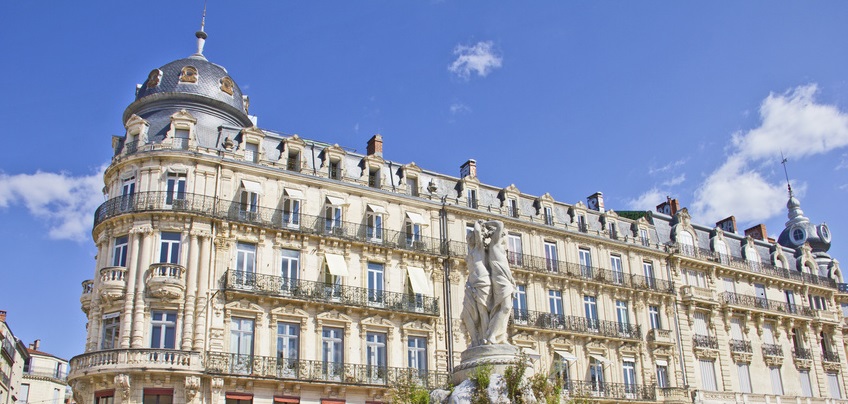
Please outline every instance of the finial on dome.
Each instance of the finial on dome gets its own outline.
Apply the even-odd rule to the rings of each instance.
[[[784,155],[782,151],[781,152],[781,156],[782,160],[781,163],[783,166],[785,174],[787,184],[788,192],[790,200],[793,198],[793,194],[790,181],[789,180],[787,167],[786,162],[787,164],[788,160]]]
[[[204,1],[204,7],[202,17],[200,30],[195,33],[197,40],[197,53],[193,56],[197,56],[206,59],[203,55],[203,50],[205,43],[205,41],[208,36],[205,32],[205,26],[206,6],[208,2]]]

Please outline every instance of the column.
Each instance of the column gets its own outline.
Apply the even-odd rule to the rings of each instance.
[[[136,287],[135,302],[132,320],[132,335],[130,347],[135,348],[142,348],[144,335],[144,315],[145,309],[144,294],[145,288],[144,281],[144,277],[151,263],[153,245],[154,237],[152,228],[145,228],[142,232],[141,250],[138,267],[136,272],[135,281]]]
[[[184,322],[181,347],[182,350],[192,350],[194,328],[195,304],[197,288],[197,272],[199,256],[200,256],[198,238],[199,231],[191,231],[190,236],[189,258],[187,263],[186,286],[186,292],[185,308],[183,316]]]
[[[203,352],[205,349],[206,315],[208,310],[208,292],[209,274],[211,271],[210,263],[211,251],[211,238],[207,233],[201,236],[200,245],[200,258],[198,268],[198,273],[199,277],[196,306],[197,319],[195,325],[193,350]]]
[[[132,312],[136,286],[136,272],[138,272],[138,263],[140,248],[141,235],[137,229],[132,229],[129,234],[130,242],[128,247],[129,251],[128,268],[125,276],[126,286],[126,293],[124,299],[124,307],[121,316],[120,343],[120,348],[125,349],[130,348],[130,340],[132,328]]]

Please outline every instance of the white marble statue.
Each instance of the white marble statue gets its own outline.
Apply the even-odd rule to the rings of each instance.
[[[515,289],[515,282],[510,269],[506,251],[506,240],[502,221],[476,221],[474,225],[474,229],[468,233],[467,240],[468,247],[467,264],[469,275],[466,284],[461,318],[470,335],[469,348],[475,346],[507,343],[507,327],[512,306],[512,300]]]

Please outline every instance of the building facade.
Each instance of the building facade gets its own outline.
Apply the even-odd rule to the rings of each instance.
[[[249,101],[225,69],[206,60],[201,51],[206,34],[198,32],[198,53],[152,70],[123,115],[126,134],[112,139],[115,154],[103,177],[108,200],[95,211],[93,234],[99,252],[93,279],[83,282],[82,308],[88,317],[86,352],[72,359],[69,379],[78,403],[386,403],[389,388],[410,380],[430,389],[445,386],[467,342],[459,317],[465,283],[465,234],[475,220],[499,219],[506,224],[510,262],[517,284],[509,338],[533,360],[535,368],[563,385],[564,395],[600,401],[724,402],[794,400],[819,403],[840,401],[845,394],[844,332],[848,296],[837,261],[827,255],[831,237],[826,226],[812,226],[791,196],[787,229],[777,242],[768,240],[763,226],[739,234],[732,218],[709,227],[691,223],[687,210],[672,199],[649,212],[607,210],[600,192],[574,204],[522,193],[516,186],[496,187],[478,181],[476,161],[467,160],[456,177],[384,159],[382,137],[374,135],[363,152],[259,128],[248,113]]]
[[[21,383],[21,398],[16,402],[20,403],[59,404],[66,403],[67,378],[69,365],[67,360],[55,356],[40,350],[40,339],[35,341],[27,347],[28,357],[23,366],[23,377]]]
[[[24,368],[26,363],[29,359],[28,351],[26,347],[19,339],[15,337],[6,321],[7,312],[0,309],[0,404],[12,404],[20,402],[27,402],[28,392],[28,387],[24,381],[25,375]]]

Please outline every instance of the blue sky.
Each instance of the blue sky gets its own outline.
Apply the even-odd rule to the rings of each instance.
[[[436,1],[232,2],[209,0],[206,57],[226,68],[248,96],[261,127],[363,150],[370,135],[382,133],[386,158],[456,175],[462,162],[475,157],[481,181],[498,186],[514,185],[532,196],[549,192],[556,200],[573,203],[602,190],[608,209],[650,209],[670,195],[689,208],[695,222],[709,224],[732,214],[743,228],[763,222],[773,237],[784,227],[786,198],[780,150],[789,157],[789,174],[807,215],[816,223],[827,221],[834,235],[833,256],[848,264],[848,220],[843,210],[848,197],[848,31],[846,2],[543,2]],[[95,249],[89,235],[93,210],[102,202],[100,171],[111,157],[111,136],[123,134],[121,114],[150,70],[193,53],[202,1],[0,2],[0,81],[4,147],[0,148],[0,248],[3,258],[0,303],[14,332],[28,343],[39,337],[46,351],[68,358],[84,350],[85,318],[79,308],[80,282],[93,277]]]

